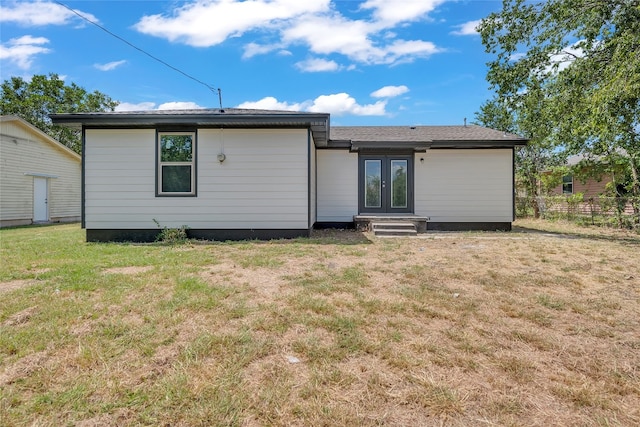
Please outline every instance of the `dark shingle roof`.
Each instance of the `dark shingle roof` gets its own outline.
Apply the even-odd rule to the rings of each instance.
[[[330,136],[332,140],[371,141],[418,141],[422,142],[437,141],[525,141],[519,136],[475,125],[459,126],[363,126],[339,126],[331,127]]]
[[[329,114],[291,111],[226,108],[220,109],[123,111],[84,113],[54,114],[50,116],[54,123],[78,128],[84,125],[99,127],[142,126],[169,126],[176,125],[242,127],[309,127],[312,131],[315,143],[319,146],[331,146],[358,150],[362,148],[386,149],[411,148],[421,150],[431,148],[511,147],[526,144],[526,139],[513,135],[475,125],[457,126],[338,126],[329,128]]]
[[[326,146],[328,137],[329,119],[329,114],[290,111],[226,108],[222,109],[164,110],[128,111],[52,114],[51,119],[56,124],[79,128],[83,126],[89,126],[107,128],[127,127],[186,126],[252,128],[295,128],[306,127],[311,129],[317,145]]]
[[[474,125],[467,125],[463,126],[341,126],[331,127],[329,146],[344,147],[349,146],[351,150],[370,149],[412,149],[421,151],[430,148],[469,148],[512,147],[526,144],[527,140],[516,135],[506,133],[492,129]]]

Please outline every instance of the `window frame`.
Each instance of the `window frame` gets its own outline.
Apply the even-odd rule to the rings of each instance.
[[[156,197],[197,197],[197,131],[193,130],[156,130]],[[191,156],[191,161],[175,162],[162,161],[162,137],[166,135],[190,135],[192,139]],[[175,166],[191,166],[191,177],[190,181],[191,191],[187,192],[162,191],[163,167],[168,165]]]
[[[562,176],[562,194],[565,195],[570,195],[575,193],[573,191],[574,187],[574,181],[572,173],[567,175]],[[569,181],[565,181],[565,178],[570,178],[570,183]],[[565,188],[570,188],[570,191],[569,191]]]

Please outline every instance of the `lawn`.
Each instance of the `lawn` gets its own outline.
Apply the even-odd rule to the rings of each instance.
[[[640,425],[640,235],[629,232],[575,227],[562,223],[519,221],[512,233],[437,233],[418,238],[381,239],[355,231],[319,231],[310,239],[263,242],[190,242],[175,244],[85,244],[83,231],[75,224],[0,230],[0,426],[125,426],[130,425],[209,426],[298,425],[302,426],[537,425],[595,426]]]

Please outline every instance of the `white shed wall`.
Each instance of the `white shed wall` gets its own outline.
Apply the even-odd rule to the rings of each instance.
[[[3,121],[1,125],[0,140],[0,226],[30,224],[33,219],[33,202],[34,178],[31,174],[48,176],[48,215],[50,221],[78,221],[80,217],[81,203],[81,161],[79,157],[74,156],[59,148],[39,134],[17,122]]]
[[[511,222],[513,218],[513,192],[512,159],[513,151],[509,149],[477,149],[439,150],[433,149],[423,153],[416,153],[415,158],[415,211],[417,215],[430,217],[432,222]],[[424,162],[419,161],[423,158]]]
[[[251,130],[247,129],[198,129],[196,151],[196,179],[197,197],[156,197],[156,144],[155,129],[143,130],[128,129],[124,130],[86,130],[85,221],[86,229],[155,229],[154,218],[164,227],[180,227],[184,225],[194,229],[308,229],[308,141],[306,129]],[[227,159],[220,164],[216,156],[223,151]]]
[[[318,171],[317,222],[353,222],[353,216],[358,214],[358,155],[345,150],[317,150],[317,157]]]

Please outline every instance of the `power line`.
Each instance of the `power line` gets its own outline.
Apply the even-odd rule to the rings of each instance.
[[[108,34],[114,37],[140,52],[146,55],[154,60],[192,80],[204,86],[214,93],[217,93],[220,98],[221,96],[221,89],[212,87],[212,86],[185,72],[172,65],[137,46],[106,28],[88,18],[65,4],[58,1],[54,0],[55,3],[65,8],[85,21],[97,27]]]

